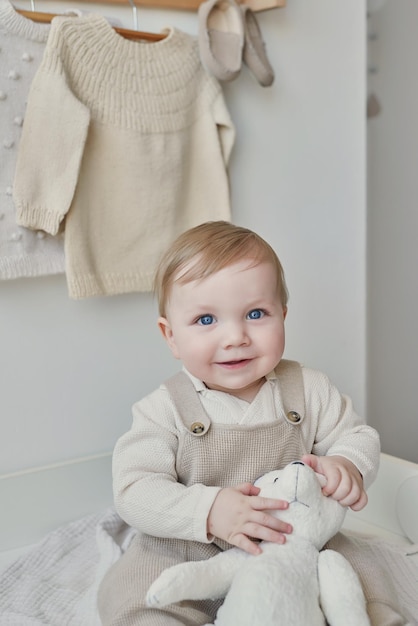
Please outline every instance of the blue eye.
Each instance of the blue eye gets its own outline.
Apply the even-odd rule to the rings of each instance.
[[[198,324],[203,325],[211,325],[214,321],[214,317],[211,315],[207,314],[200,317],[197,321]]]
[[[251,310],[247,315],[247,319],[254,320],[256,320],[261,318],[264,316],[264,312],[260,309],[253,309],[255,310]]]

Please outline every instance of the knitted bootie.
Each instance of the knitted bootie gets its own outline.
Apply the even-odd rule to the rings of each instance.
[[[240,5],[244,20],[245,36],[245,40],[243,54],[243,59],[245,63],[249,68],[259,83],[265,87],[270,86],[274,80],[274,72],[266,54],[265,46],[259,26],[254,13],[249,7],[244,4]]]
[[[241,68],[244,43],[244,24],[243,13],[235,0],[207,0],[199,6],[198,14],[199,32],[199,48],[201,61],[207,70],[220,81],[231,81],[239,75]]]

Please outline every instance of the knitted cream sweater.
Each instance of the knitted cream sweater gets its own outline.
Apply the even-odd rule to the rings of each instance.
[[[229,185],[226,167],[234,139],[234,131],[219,83],[205,72],[200,62],[196,38],[171,28],[167,37],[154,43],[127,40],[116,33],[102,16],[90,15],[76,19],[62,17],[54,18],[43,60],[32,84],[17,162],[14,192],[19,224],[55,234],[61,226],[65,227],[66,270],[69,293],[72,298],[150,290],[155,267],[161,253],[180,232],[206,220],[230,219]]]
[[[28,93],[35,73],[41,61],[50,29],[50,24],[38,24],[18,14],[8,0],[0,0],[0,279],[8,279],[59,273],[64,272],[64,242],[61,236],[53,237],[42,232],[35,232],[18,226],[16,222],[16,213],[12,195],[13,191],[13,182]]]

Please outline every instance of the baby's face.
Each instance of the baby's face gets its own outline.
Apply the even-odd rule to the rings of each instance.
[[[167,318],[160,318],[159,325],[175,357],[181,360],[190,373],[203,381],[209,388],[224,391],[249,401],[254,398],[265,377],[278,363],[283,355],[285,339],[284,326],[285,310],[280,301],[277,289],[277,279],[274,267],[267,261],[252,267],[252,260],[244,260],[225,268],[202,280],[197,280],[182,284],[176,281],[172,288],[167,309]]]

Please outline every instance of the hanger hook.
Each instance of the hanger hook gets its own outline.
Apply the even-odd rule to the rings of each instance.
[[[138,29],[137,8],[134,2],[134,0],[129,0],[129,2],[132,8],[133,15],[134,29],[137,30],[139,30]],[[34,0],[30,0],[32,1]]]
[[[35,12],[35,0],[30,0],[31,4],[31,11],[34,12]]]

